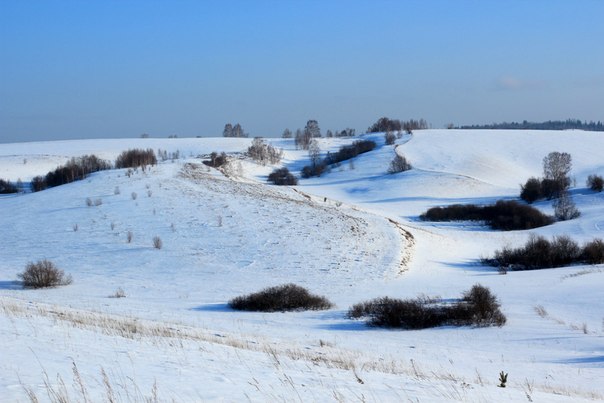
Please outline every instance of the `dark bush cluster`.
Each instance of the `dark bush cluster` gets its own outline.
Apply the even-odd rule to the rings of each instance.
[[[334,305],[324,297],[311,294],[304,288],[291,283],[265,289],[259,292],[237,297],[229,301],[229,305],[232,309],[250,311],[274,312],[279,311],[318,310],[330,309]]]
[[[462,298],[453,304],[446,304],[437,299],[421,298],[403,300],[386,297],[379,298],[354,305],[348,310],[348,318],[366,318],[369,325],[374,326],[410,329],[421,329],[446,325],[463,326],[501,326],[505,324],[506,318],[500,310],[500,306],[496,298],[488,288],[477,284],[463,294]]]
[[[228,159],[227,153],[223,152],[219,154],[216,152],[212,152],[210,155],[210,160],[204,160],[203,163],[208,166],[215,168],[221,167],[222,166],[226,164],[228,160]]]
[[[279,163],[283,155],[283,151],[275,148],[271,145],[266,143],[262,138],[257,137],[253,139],[252,144],[248,147],[247,154],[249,157],[260,163],[264,165],[268,163],[273,164]]]
[[[350,145],[341,147],[339,151],[335,153],[328,153],[324,159],[315,163],[304,167],[301,172],[302,178],[307,178],[315,176],[319,176],[328,169],[328,166],[334,164],[338,164],[342,162],[353,158],[363,153],[371,151],[376,147],[376,142],[369,140],[359,140],[354,142]]]
[[[589,175],[587,181],[587,186],[592,190],[593,190],[597,192],[601,192],[604,188],[604,180],[601,176],[595,175]]]
[[[34,192],[84,179],[90,174],[99,171],[111,169],[111,164],[107,161],[101,159],[94,155],[86,155],[81,157],[71,159],[64,165],[60,166],[53,171],[48,172],[45,176],[37,176],[32,179],[31,185]]]
[[[430,209],[419,217],[426,221],[481,221],[486,223],[493,229],[508,231],[513,230],[525,230],[544,226],[554,223],[553,218],[542,213],[538,210],[530,206],[519,203],[515,201],[509,201],[499,200],[493,205],[483,206],[479,206],[472,204],[463,205],[459,204],[443,207],[435,207]]]
[[[532,203],[538,200],[543,199],[551,200],[558,197],[568,189],[570,185],[570,179],[566,177],[558,180],[554,179],[540,179],[532,177],[528,179],[524,185],[521,185],[521,190],[520,197],[528,203]]]
[[[17,193],[18,189],[16,185],[7,180],[0,179],[0,194],[8,194]]]
[[[297,185],[298,181],[296,177],[289,172],[288,168],[283,168],[275,169],[268,177],[268,181],[276,185],[285,185],[289,186],[293,185]]]
[[[157,165],[157,160],[156,155],[152,149],[131,149],[121,153],[117,158],[115,164],[116,169],[127,168],[135,168],[142,167],[143,169],[148,165]]]
[[[393,131],[400,131],[404,130],[410,133],[412,130],[427,129],[429,125],[424,119],[415,120],[411,119],[407,121],[403,121],[395,119],[390,119],[386,117],[383,117],[379,119],[367,129],[367,133],[371,133]]]
[[[350,145],[341,147],[339,151],[335,153],[328,153],[324,161],[325,164],[328,165],[339,163],[353,158],[363,153],[369,152],[376,148],[376,142],[369,140],[359,140],[354,142]]]
[[[567,236],[560,236],[554,237],[551,241],[541,236],[532,235],[523,247],[515,248],[506,247],[500,250],[496,251],[493,258],[484,260],[484,263],[502,268],[506,270],[531,270],[549,268],[561,267],[579,263],[596,264],[604,263],[604,243],[601,239],[596,239],[586,244],[582,248],[573,240]]]
[[[34,263],[28,263],[24,272],[19,274],[18,276],[22,281],[24,288],[39,288],[52,287],[71,284],[72,280],[71,276],[66,276],[63,271],[56,267],[54,263],[45,259]]]

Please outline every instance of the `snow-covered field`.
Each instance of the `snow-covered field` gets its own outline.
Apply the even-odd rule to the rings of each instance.
[[[73,401],[393,401],[514,401],[571,402],[604,400],[604,266],[584,266],[502,274],[478,261],[505,245],[520,246],[532,232],[548,236],[568,234],[581,243],[604,235],[604,194],[591,192],[584,184],[588,174],[604,175],[604,134],[587,132],[426,130],[403,136],[394,146],[385,146],[381,135],[368,135],[379,147],[316,178],[303,180],[293,188],[266,185],[266,176],[273,168],[242,159],[243,177],[228,178],[202,164],[199,156],[222,150],[241,158],[251,139],[132,139],[0,144],[0,178],[25,181],[52,170],[72,157],[92,153],[109,160],[131,147],[179,151],[180,157],[127,177],[125,169],[99,172],[82,181],[34,193],[0,197],[0,401],[50,401],[66,394]],[[429,207],[454,203],[482,203],[517,198],[520,184],[531,176],[541,176],[543,157],[552,151],[567,151],[573,156],[573,199],[582,213],[580,218],[529,231],[497,232],[476,224],[420,222],[417,217]],[[423,294],[454,299],[477,282],[489,287],[498,297],[509,322],[501,328],[443,327],[418,331],[384,330],[344,318],[351,304],[382,296],[409,298]],[[335,307],[327,311],[256,313],[232,311],[225,304],[232,297],[292,281],[334,301]],[[74,277],[73,285],[49,289],[24,291],[16,280],[28,262],[48,258]],[[272,139],[271,143],[285,151],[283,164],[297,173],[308,161],[307,152],[294,149],[293,140]],[[395,152],[405,155],[415,169],[390,176],[386,172]],[[322,151],[334,151],[353,139],[319,139]],[[497,387],[500,370],[509,373],[507,388]],[[552,213],[551,202],[534,203],[541,211]],[[164,241],[161,250],[152,246],[154,235]],[[120,287],[127,297],[111,298]],[[100,203],[87,207],[87,198]]]

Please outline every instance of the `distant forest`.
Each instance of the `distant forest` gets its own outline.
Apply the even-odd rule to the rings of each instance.
[[[564,121],[529,122],[525,120],[521,123],[517,122],[510,122],[496,123],[481,125],[469,125],[456,127],[460,129],[513,129],[536,130],[565,130],[576,129],[588,131],[604,131],[604,125],[601,121],[595,122],[591,121],[589,122],[576,119],[569,119]]]

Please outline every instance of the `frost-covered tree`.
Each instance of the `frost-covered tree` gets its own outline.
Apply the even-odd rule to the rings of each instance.
[[[292,138],[292,133],[287,127],[283,132],[282,134],[282,138],[287,138],[285,139]]]

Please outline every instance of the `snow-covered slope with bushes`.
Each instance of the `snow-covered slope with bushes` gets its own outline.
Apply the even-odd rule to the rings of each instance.
[[[533,233],[549,236],[567,234],[580,242],[604,236],[604,195],[587,189],[584,183],[588,174],[604,174],[600,151],[604,145],[604,134],[586,132],[425,130],[402,136],[395,145],[385,146],[381,133],[362,136],[377,142],[378,148],[291,188],[270,186],[264,181],[274,166],[260,166],[242,157],[251,139],[132,139],[0,144],[0,178],[26,181],[82,154],[94,154],[110,160],[131,147],[178,152],[180,159],[164,161],[150,169],[127,176],[125,170],[100,171],[81,181],[35,193],[0,197],[0,305],[0,338],[2,346],[0,365],[0,396],[7,401],[28,401],[28,395],[53,401],[53,392],[75,401],[169,399],[180,401],[358,401],[585,401],[603,399],[604,268],[597,265],[501,274],[479,261],[504,246],[519,246]],[[420,222],[417,216],[430,207],[454,203],[489,203],[501,198],[517,198],[520,184],[531,176],[541,176],[543,157],[552,151],[570,152],[573,159],[573,198],[582,215],[577,219],[529,231],[497,232],[477,224]],[[379,329],[345,318],[351,304],[382,296],[410,298],[423,294],[452,300],[476,283],[488,286],[499,299],[509,322],[501,328],[446,327],[411,331]],[[275,313],[236,312],[229,309],[226,301],[236,296],[291,281],[329,298],[336,306],[326,311]],[[47,258],[73,276],[73,285],[49,289],[23,290],[16,279],[28,262]],[[242,177],[228,178],[196,157],[223,150],[241,159]],[[308,161],[307,152],[295,149],[292,140],[273,139],[270,143],[285,150],[282,164],[297,174]],[[414,168],[408,172],[386,174],[395,152],[405,156]],[[319,139],[322,152],[333,151],[355,139]],[[507,388],[497,387],[500,370],[509,373]],[[551,202],[541,201],[534,206],[551,214]],[[162,249],[152,247],[155,235],[162,240]],[[126,298],[112,298],[122,288]]]

